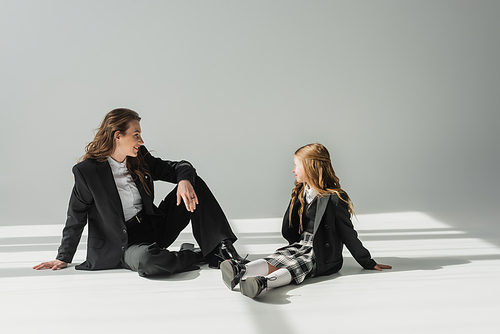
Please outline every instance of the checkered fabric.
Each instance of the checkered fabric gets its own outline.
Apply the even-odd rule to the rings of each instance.
[[[313,239],[313,234],[308,232],[303,232],[299,241],[290,245],[277,249],[275,253],[263,258],[271,265],[278,268],[285,268],[289,270],[295,282],[298,284],[302,283],[305,278],[309,275],[310,277],[314,273],[316,266],[316,259],[313,251],[313,247],[312,243]]]

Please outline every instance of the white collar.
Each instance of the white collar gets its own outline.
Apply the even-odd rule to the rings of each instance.
[[[306,198],[306,200],[308,204],[317,196],[319,192],[314,189],[315,188],[310,187],[306,184],[304,191],[304,194]]]
[[[126,163],[127,159],[125,158],[126,159],[122,162],[118,162],[112,158],[110,157],[107,158],[109,164],[113,171],[114,170],[126,169]]]

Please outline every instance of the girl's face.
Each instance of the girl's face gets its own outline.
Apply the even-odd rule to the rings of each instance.
[[[294,156],[294,164],[295,164],[294,168],[292,172],[295,174],[296,180],[298,183],[302,183],[306,182],[306,176],[303,165],[300,159],[296,156]]]
[[[116,133],[115,136],[116,144],[116,148],[112,156],[116,161],[123,162],[127,156],[136,157],[138,153],[139,147],[144,143],[141,136],[141,129],[139,121],[135,120],[129,121],[129,126],[125,133]]]

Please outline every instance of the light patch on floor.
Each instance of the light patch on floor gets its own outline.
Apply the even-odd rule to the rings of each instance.
[[[165,277],[141,278],[136,273],[121,269],[93,272],[76,271],[73,267],[55,272],[31,270],[32,265],[55,257],[60,238],[62,225],[0,226],[0,333],[219,333],[223,332],[252,333],[496,333],[500,324],[497,314],[500,309],[500,253],[499,242],[454,228],[452,222],[441,222],[422,212],[402,212],[382,214],[358,215],[354,223],[361,239],[377,262],[395,266],[392,270],[380,272],[363,270],[345,250],[345,265],[339,273],[329,276],[312,278],[299,285],[291,285],[266,292],[254,300],[242,296],[238,289],[230,292],[221,281],[220,271],[203,266],[198,270]],[[237,250],[251,259],[261,258],[287,243],[280,235],[282,218],[266,219],[232,220],[231,224],[239,239],[236,243]],[[194,241],[188,226],[171,248],[176,250],[182,242]],[[85,235],[75,257],[75,264],[85,259]]]

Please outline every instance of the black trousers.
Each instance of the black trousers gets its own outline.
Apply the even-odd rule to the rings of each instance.
[[[222,209],[207,185],[198,175],[193,186],[199,201],[193,214],[186,209],[184,202],[177,206],[177,187],[168,194],[158,207],[165,214],[162,219],[153,223],[140,224],[140,229],[129,229],[129,245],[124,253],[122,261],[125,268],[136,271],[142,276],[161,274],[169,274],[184,271],[200,260],[195,253],[189,250],[179,251],[170,251],[166,249],[176,240],[182,230],[191,222],[193,234],[202,251],[203,256],[207,256],[217,248],[221,241],[228,239],[233,242],[237,240]]]

